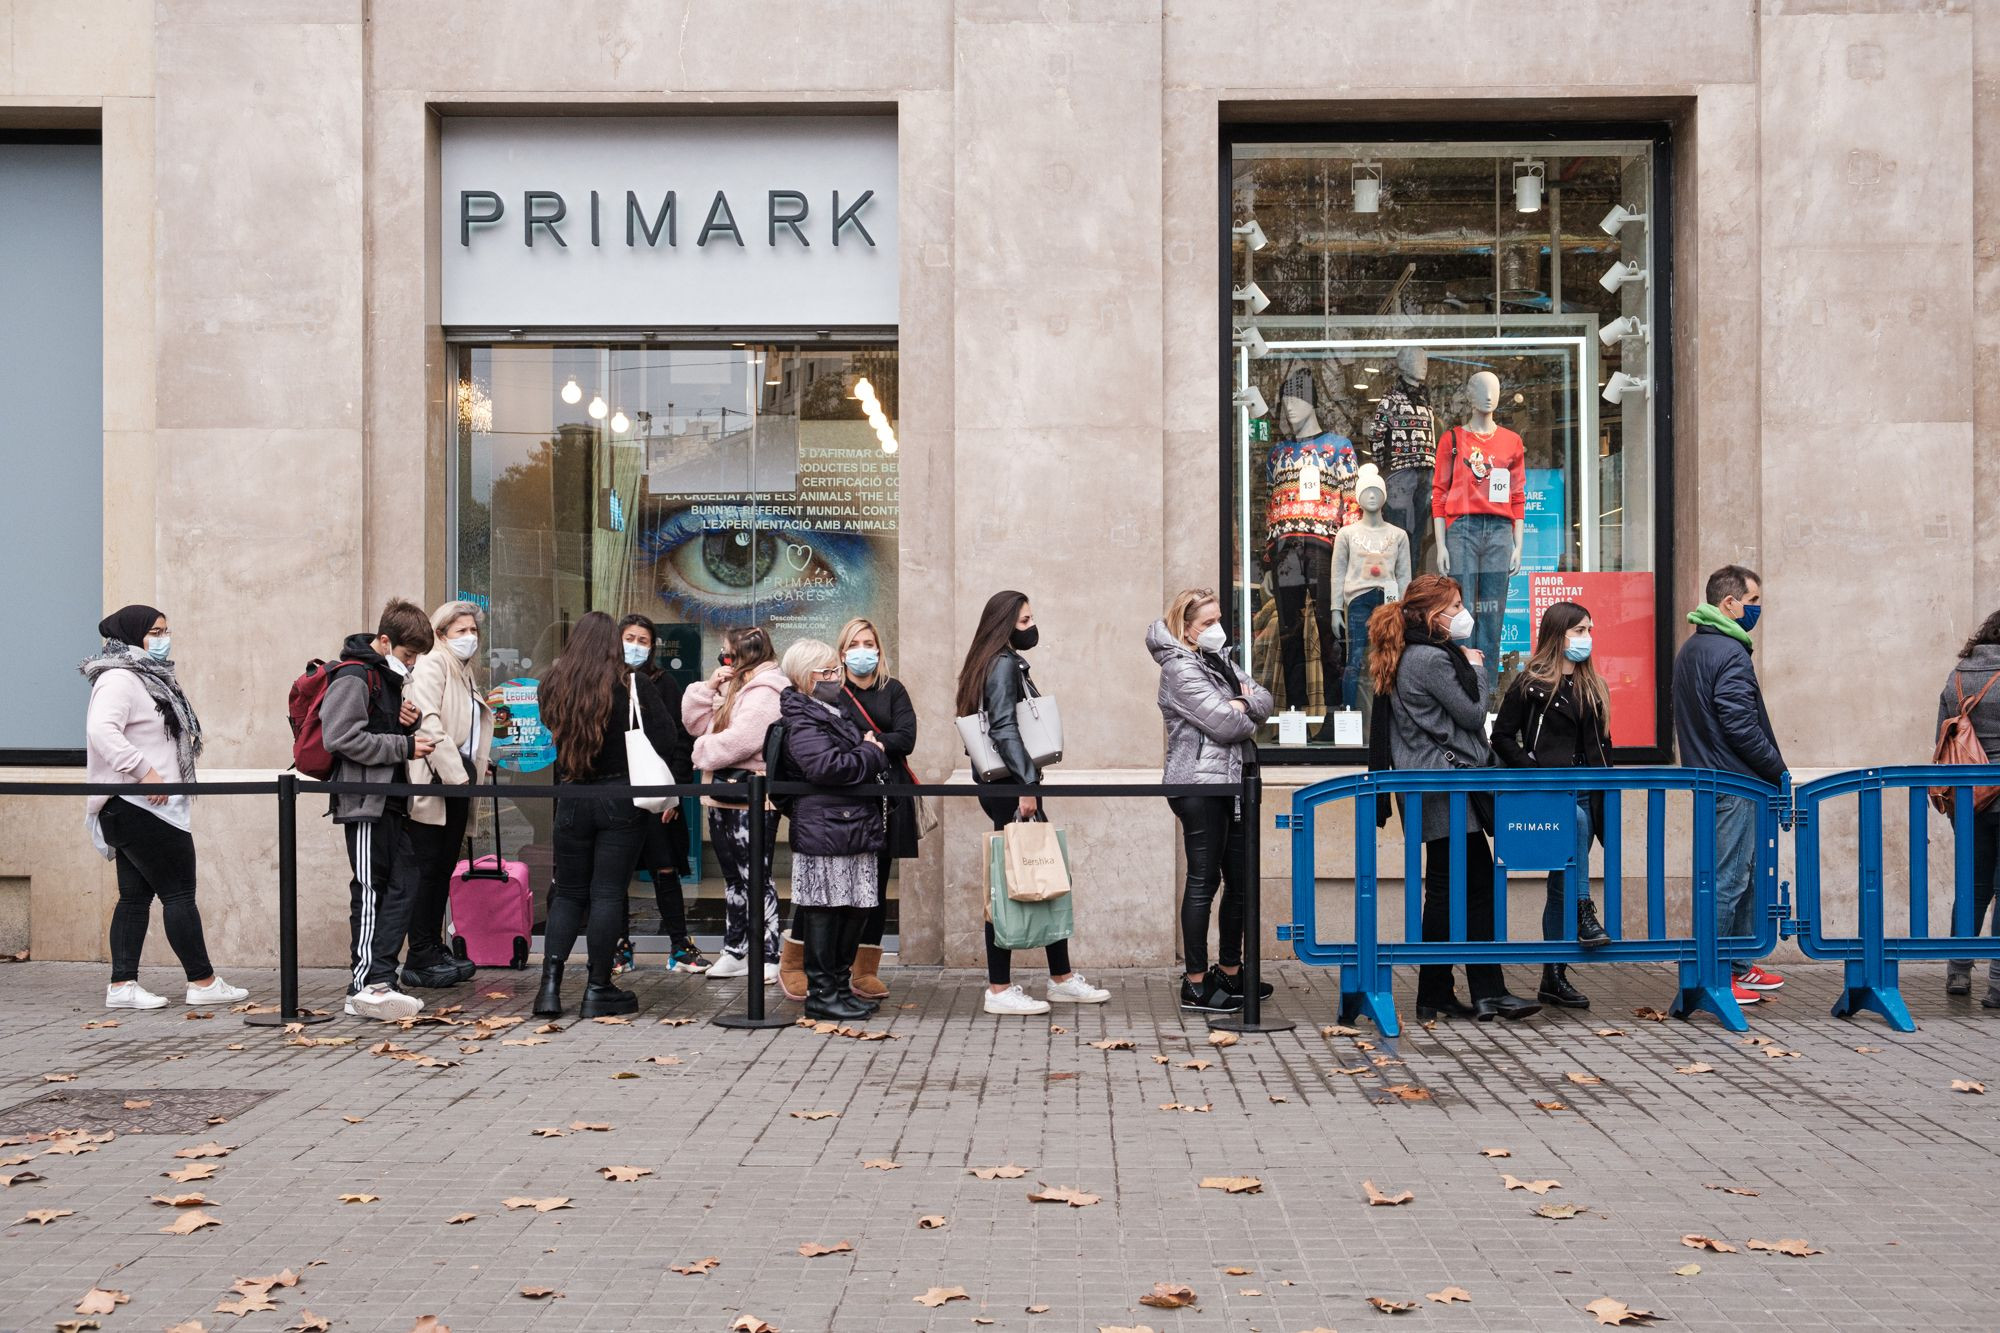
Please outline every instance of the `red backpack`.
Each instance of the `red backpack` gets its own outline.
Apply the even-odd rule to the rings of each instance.
[[[303,776],[316,780],[327,780],[333,776],[336,761],[324,744],[320,712],[321,704],[337,669],[349,663],[314,659],[308,663],[305,672],[292,683],[288,697],[288,718],[294,738],[293,767]],[[378,674],[371,668],[366,668],[367,686],[371,700],[379,687]]]

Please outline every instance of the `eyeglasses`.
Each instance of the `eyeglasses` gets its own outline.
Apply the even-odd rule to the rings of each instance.
[[[813,671],[811,674],[813,679],[835,680],[840,678],[842,671],[839,666],[832,666]]]

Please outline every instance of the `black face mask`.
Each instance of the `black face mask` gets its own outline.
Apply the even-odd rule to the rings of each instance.
[[[813,683],[811,694],[821,701],[830,704],[837,704],[841,698],[844,690],[843,682],[837,681],[817,681]]]
[[[1022,651],[1033,649],[1039,643],[1039,626],[1031,626],[1025,629],[1016,629],[1012,631],[1009,642],[1012,648]]]

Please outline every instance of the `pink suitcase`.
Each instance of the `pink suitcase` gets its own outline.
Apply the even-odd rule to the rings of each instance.
[[[526,968],[532,934],[533,902],[525,862],[506,860],[499,850],[497,798],[495,802],[495,853],[458,862],[450,882],[451,947],[454,955],[482,967]]]

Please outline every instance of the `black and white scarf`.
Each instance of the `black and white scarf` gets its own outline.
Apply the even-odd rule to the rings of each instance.
[[[128,670],[137,675],[151,698],[176,746],[180,782],[195,781],[196,761],[204,749],[200,721],[178,683],[172,660],[156,660],[142,650],[137,651],[117,639],[108,639],[101,654],[85,659],[79,666],[80,673],[94,685],[99,676],[110,670]]]

